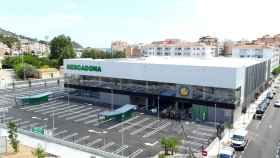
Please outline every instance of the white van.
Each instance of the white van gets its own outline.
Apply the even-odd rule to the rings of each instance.
[[[235,150],[239,149],[244,150],[244,149],[246,146],[248,142],[248,131],[243,129],[239,129],[239,130],[234,131],[233,136],[231,138],[231,145]]]

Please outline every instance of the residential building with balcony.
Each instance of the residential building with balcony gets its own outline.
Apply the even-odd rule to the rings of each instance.
[[[207,45],[203,43],[191,42],[179,41],[181,40],[176,41],[164,40],[166,41],[159,42],[155,42],[143,46],[142,51],[143,56],[168,56],[187,57],[213,57],[217,56],[216,51],[216,47],[214,46]]]
[[[235,45],[232,49],[232,57],[243,58],[254,58],[265,59],[272,63],[271,64],[270,71],[271,71],[279,65],[280,55],[280,53],[279,48],[271,46],[264,45],[250,44],[244,44],[240,45]]]

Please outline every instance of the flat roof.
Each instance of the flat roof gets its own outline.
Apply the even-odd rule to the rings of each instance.
[[[221,67],[236,68],[245,67],[260,63],[264,61],[264,59],[243,58],[225,57],[210,57],[206,58],[200,57],[168,57],[160,56],[162,57],[155,56],[157,57],[154,56],[150,57],[130,58],[109,59],[93,59],[89,58],[71,59],[69,60],[80,60],[93,61],[108,62],[125,63],[129,63],[150,64],[155,64],[176,65],[197,66],[214,67]]]

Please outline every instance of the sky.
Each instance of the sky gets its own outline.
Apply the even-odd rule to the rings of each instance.
[[[74,40],[80,43],[85,47],[98,47],[102,48],[110,46],[112,40],[122,40],[127,41],[131,44],[141,42],[145,43],[157,40],[162,40],[168,38],[178,38],[190,41],[196,41],[200,36],[209,35],[218,37],[221,40],[229,39],[234,40],[246,39],[251,40],[266,34],[276,34],[280,33],[280,22],[279,18],[280,12],[279,8],[280,4],[280,0],[24,0],[9,0],[7,1],[1,0],[0,19],[0,27],[11,31],[20,34],[39,39],[45,39],[50,40],[57,35],[64,34],[71,37]]]

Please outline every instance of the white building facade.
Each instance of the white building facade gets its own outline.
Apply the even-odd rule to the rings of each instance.
[[[234,46],[232,49],[232,57],[243,58],[256,58],[269,60],[271,62],[271,66],[270,71],[271,71],[279,65],[280,55],[279,48],[270,46],[256,45],[242,45],[238,46]]]
[[[142,48],[142,52],[143,56],[164,56],[193,57],[213,57],[218,56],[215,46],[210,46],[203,43],[193,43],[180,41],[178,42],[172,42],[168,43],[164,42],[148,44],[146,45]]]
[[[74,89],[75,96],[98,102],[102,102],[114,105],[134,104],[139,106],[138,108],[148,112],[159,105],[162,112],[165,109],[172,109],[182,112],[184,116],[189,117],[194,120],[214,121],[214,113],[217,112],[217,121],[222,122],[228,121],[233,123],[240,114],[242,110],[246,111],[247,106],[255,99],[256,95],[265,89],[268,76],[267,70],[270,66],[268,62],[264,60],[220,58],[191,58],[150,57],[146,58],[124,59],[101,59],[97,60],[87,59],[74,59],[64,60],[65,86]]]

